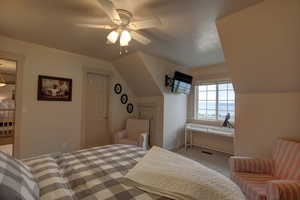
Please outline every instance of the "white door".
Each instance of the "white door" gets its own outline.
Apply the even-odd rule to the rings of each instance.
[[[97,74],[87,74],[86,101],[86,118],[85,147],[92,147],[110,144],[111,139],[108,130],[108,78]]]

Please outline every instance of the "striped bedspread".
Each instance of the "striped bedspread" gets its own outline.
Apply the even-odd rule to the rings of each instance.
[[[87,149],[71,153],[56,155],[49,155],[28,159],[23,161],[31,168],[33,174],[37,181],[40,188],[40,200],[96,200],[98,199],[105,200],[162,200],[166,198],[147,193],[130,186],[123,184],[124,181],[123,176],[132,168],[137,164],[138,160],[145,155],[145,151],[137,147],[129,145],[109,145],[107,146],[99,147]]]

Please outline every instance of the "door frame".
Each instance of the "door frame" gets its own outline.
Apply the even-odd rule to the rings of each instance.
[[[85,148],[86,142],[86,98],[87,94],[86,90],[87,84],[87,78],[88,74],[94,74],[102,76],[105,76],[107,79],[107,87],[108,96],[107,94],[108,110],[108,116],[107,125],[110,136],[111,136],[110,139],[112,142],[111,126],[110,127],[111,121],[111,104],[110,104],[112,96],[111,95],[112,80],[114,73],[111,71],[103,69],[89,67],[83,66],[82,69],[83,74],[82,81],[83,79],[82,86],[82,103],[81,132],[80,147],[81,149]]]
[[[16,62],[16,87],[15,108],[15,129],[13,141],[14,141],[13,148],[13,156],[17,158],[20,158],[20,146],[21,130],[22,110],[23,107],[22,102],[22,87],[23,73],[25,60],[25,56],[17,54],[4,51],[0,51],[0,57],[1,59],[12,60]]]

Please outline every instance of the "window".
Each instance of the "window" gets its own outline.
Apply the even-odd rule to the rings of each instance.
[[[232,83],[228,82],[223,82],[212,84],[202,84],[195,87],[195,92],[196,96],[195,103],[196,112],[195,116],[196,120],[204,120],[221,121],[225,120],[226,115],[230,112],[230,121],[234,121],[235,115],[235,95]]]

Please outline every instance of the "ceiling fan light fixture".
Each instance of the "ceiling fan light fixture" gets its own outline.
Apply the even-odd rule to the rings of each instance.
[[[108,36],[107,35],[107,40],[111,43],[115,44],[117,41],[119,37],[119,32],[118,32],[114,30],[115,31],[110,32]]]
[[[120,45],[121,47],[125,47],[129,46],[129,43],[121,43],[120,41]]]
[[[100,6],[110,19],[113,24],[107,25],[83,24],[77,24],[80,26],[90,28],[94,28],[112,30],[107,36],[107,44],[116,44],[117,42],[120,46],[121,55],[123,50],[127,53],[127,48],[129,44],[132,39],[142,44],[147,45],[152,41],[138,31],[144,29],[153,28],[161,25],[161,20],[157,17],[153,17],[141,20],[141,19],[133,21],[133,17],[132,13],[126,10],[122,9],[116,9],[115,4],[114,6],[113,0],[98,0]]]
[[[127,30],[123,30],[120,37],[120,46],[128,46],[130,41],[132,40],[132,38],[130,34]]]

